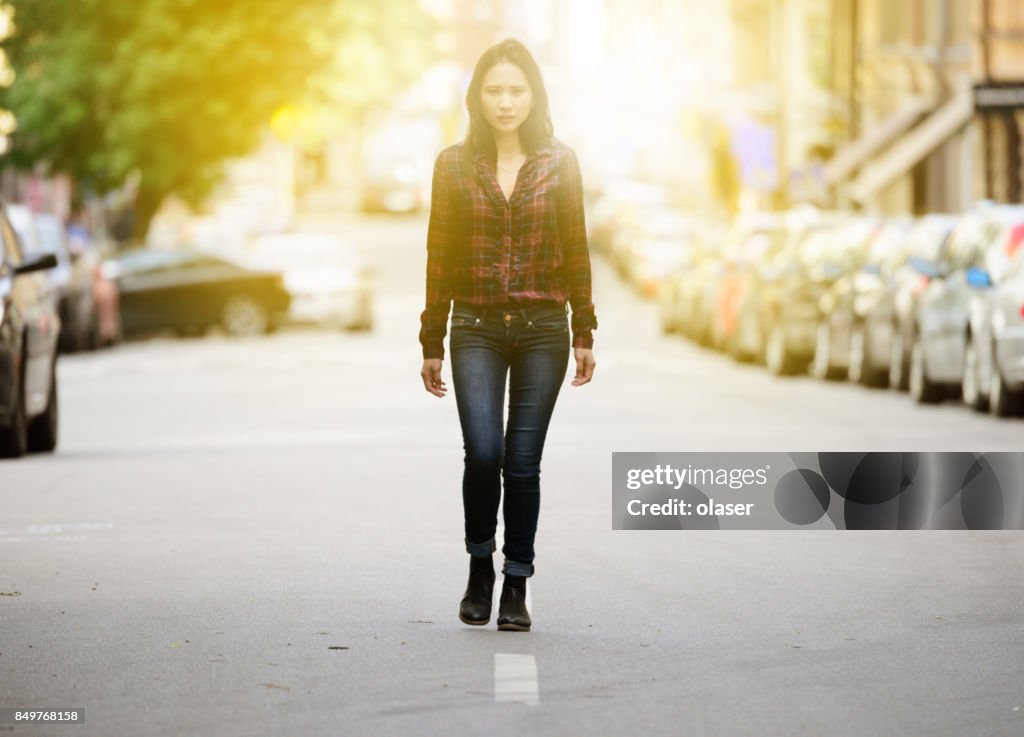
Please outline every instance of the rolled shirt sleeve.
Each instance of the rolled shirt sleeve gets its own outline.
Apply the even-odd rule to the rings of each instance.
[[[560,177],[557,200],[557,219],[559,230],[559,237],[563,250],[564,262],[560,270],[569,287],[569,300],[572,310],[573,348],[593,348],[592,331],[597,328],[595,309],[592,299],[591,270],[584,209],[582,180],[577,157],[571,148],[566,147]]]
[[[425,308],[421,314],[419,338],[424,359],[445,357],[444,340],[447,330],[447,323],[453,297],[452,288],[451,261],[457,229],[457,212],[454,208],[449,175],[446,169],[446,151],[441,151],[435,162],[432,183],[430,212],[427,236],[426,293]]]

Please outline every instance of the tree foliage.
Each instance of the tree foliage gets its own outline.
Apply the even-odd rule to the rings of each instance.
[[[172,192],[196,204],[218,183],[225,160],[248,153],[258,142],[274,112],[288,105],[334,105],[347,114],[359,116],[365,107],[379,103],[424,67],[429,29],[414,0],[238,0],[14,0],[14,33],[2,44],[17,75],[14,84],[0,94],[0,105],[13,111],[19,123],[7,159],[20,168],[43,162],[100,192],[120,185],[133,171],[141,176],[137,204],[137,230],[144,230],[160,202]]]

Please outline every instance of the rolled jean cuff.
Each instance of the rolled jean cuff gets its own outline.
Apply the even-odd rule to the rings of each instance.
[[[478,557],[490,557],[496,549],[496,543],[494,537],[482,543],[472,543],[465,537],[466,550],[471,556]]]
[[[530,577],[534,575],[534,565],[531,563],[525,563],[517,561],[513,561],[506,558],[504,564],[502,571],[503,575]]]

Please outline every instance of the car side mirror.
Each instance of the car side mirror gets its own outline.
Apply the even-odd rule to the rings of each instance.
[[[15,276],[32,272],[50,269],[57,267],[58,263],[56,256],[51,253],[30,259],[13,268],[13,272]]]

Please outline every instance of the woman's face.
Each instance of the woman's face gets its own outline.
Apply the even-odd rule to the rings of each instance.
[[[496,132],[509,132],[517,130],[531,112],[533,103],[532,91],[521,68],[511,62],[501,61],[490,68],[484,76],[481,87],[480,100],[484,117]]]

